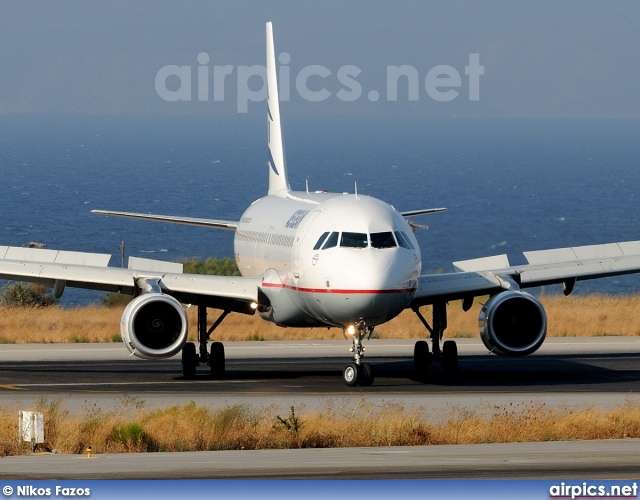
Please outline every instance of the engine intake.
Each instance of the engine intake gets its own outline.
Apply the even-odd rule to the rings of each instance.
[[[484,344],[490,351],[500,355],[517,356],[523,356],[535,352],[542,344],[546,336],[547,324],[546,313],[541,303],[531,294],[521,291],[505,291],[490,298],[483,307],[479,316],[479,326],[481,338]]]
[[[131,353],[138,357],[145,359],[170,357],[178,353],[186,342],[188,331],[188,320],[183,307],[176,299],[171,296],[159,293],[152,293],[139,296],[130,302],[125,309],[121,321],[121,335],[123,341]]]

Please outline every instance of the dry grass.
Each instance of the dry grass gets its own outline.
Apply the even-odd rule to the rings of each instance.
[[[71,343],[94,342],[107,342],[120,341],[119,327],[122,309],[91,306],[80,308],[66,309],[54,306],[41,308],[22,308],[0,307],[0,343]]]
[[[640,335],[640,321],[633,321],[640,313],[640,296],[615,297],[605,295],[573,296],[567,297],[554,295],[538,297],[546,309],[548,317],[548,337],[609,336],[631,336]],[[454,338],[469,337],[478,337],[478,315],[486,298],[477,298],[471,310],[464,314],[459,302],[452,302],[448,309],[448,326],[444,337]],[[388,323],[377,328],[376,333],[381,338],[417,338],[425,336],[425,330],[416,315],[410,311],[406,311],[397,318]],[[430,322],[431,308],[426,307],[421,310],[425,318]]]
[[[62,309],[57,307],[39,308],[0,308],[0,343],[67,343],[90,342],[120,342],[119,326],[122,308],[106,308],[91,306],[74,309]],[[640,296],[618,297],[594,295],[569,297],[559,296],[542,296],[541,300],[547,311],[549,319],[549,336],[587,336],[640,335],[640,321],[633,320],[640,317]],[[215,332],[215,338],[223,341],[325,339],[343,339],[340,329],[315,328],[311,329],[281,328],[263,321],[259,317],[230,314]],[[379,338],[424,338],[428,334],[413,311],[406,311],[392,321],[376,328],[375,335]],[[464,313],[457,302],[451,303],[449,309],[449,325],[445,337],[477,337],[477,319],[482,299],[477,299],[471,311]],[[190,337],[195,341],[196,310],[192,307],[188,312],[190,323]],[[421,312],[430,321],[430,307],[424,307]],[[210,324],[216,319],[216,311],[211,311],[209,316]]]
[[[471,412],[453,408],[447,417],[434,424],[424,410],[406,411],[400,406],[391,404],[375,407],[364,399],[339,406],[330,403],[324,411],[298,414],[292,406],[290,415],[276,415],[272,409],[256,410],[242,404],[216,409],[190,404],[153,411],[145,411],[143,401],[125,398],[120,409],[108,413],[92,406],[75,415],[62,408],[60,399],[50,403],[42,401],[38,410],[45,412],[45,449],[54,449],[67,454],[80,454],[89,446],[97,453],[304,448],[494,443],[627,438],[640,438],[640,405],[628,403],[610,412],[588,406],[577,410],[547,407],[543,404],[497,406],[488,412]],[[17,443],[17,409],[0,407],[0,456],[25,453],[28,447]]]

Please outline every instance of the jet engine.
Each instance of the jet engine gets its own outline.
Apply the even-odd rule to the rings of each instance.
[[[521,291],[505,291],[490,298],[484,305],[479,316],[479,327],[482,340],[487,349],[499,355],[522,356],[535,352],[542,344],[546,336],[547,322],[546,313],[541,303],[531,294]]]
[[[188,320],[184,308],[174,297],[160,293],[149,293],[137,297],[128,304],[124,311],[121,321],[121,333],[122,339],[129,351],[136,356],[145,359],[170,357],[178,353],[186,342],[188,331]]]

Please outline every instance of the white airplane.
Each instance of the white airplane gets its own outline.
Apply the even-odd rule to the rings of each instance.
[[[506,255],[456,262],[454,273],[421,275],[421,253],[408,218],[446,210],[440,208],[398,212],[394,207],[371,196],[290,190],[281,131],[272,24],[267,22],[268,149],[268,195],[250,204],[239,221],[217,220],[105,211],[93,211],[100,214],[225,229],[235,231],[234,253],[242,278],[183,274],[181,264],[129,257],[128,269],[107,266],[111,255],[0,246],[0,278],[47,283],[54,287],[54,294],[60,298],[66,286],[132,294],[134,298],[125,309],[121,321],[121,336],[130,353],[141,358],[168,358],[182,351],[182,367],[185,377],[195,377],[197,365],[209,364],[212,377],[222,378],[225,371],[224,346],[219,342],[207,343],[212,333],[230,312],[259,315],[265,320],[284,327],[339,327],[352,342],[353,358],[342,371],[346,385],[370,385],[374,379],[373,366],[363,361],[363,340],[371,335],[376,326],[387,322],[409,307],[416,313],[430,333],[432,350],[424,339],[416,342],[414,350],[415,377],[424,380],[433,361],[442,362],[445,375],[454,377],[458,370],[457,344],[449,339],[440,346],[447,323],[447,303],[459,299],[465,312],[470,308],[475,296],[490,296],[481,311],[479,321],[481,338],[488,350],[498,355],[521,356],[535,352],[545,340],[548,319],[538,299],[521,289],[559,283],[568,296],[578,280],[640,272],[640,241],[526,252],[527,265],[510,266]],[[183,304],[197,305],[199,348],[187,341],[187,318]],[[223,311],[209,329],[207,324],[207,307]],[[421,306],[432,305],[433,317],[430,325],[420,312]]]

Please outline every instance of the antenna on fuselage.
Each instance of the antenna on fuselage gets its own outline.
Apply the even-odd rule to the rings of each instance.
[[[354,190],[356,199],[358,198],[357,184],[357,180],[354,184],[355,184]]]
[[[309,194],[309,188],[308,179],[305,179],[306,191],[307,194]]]

